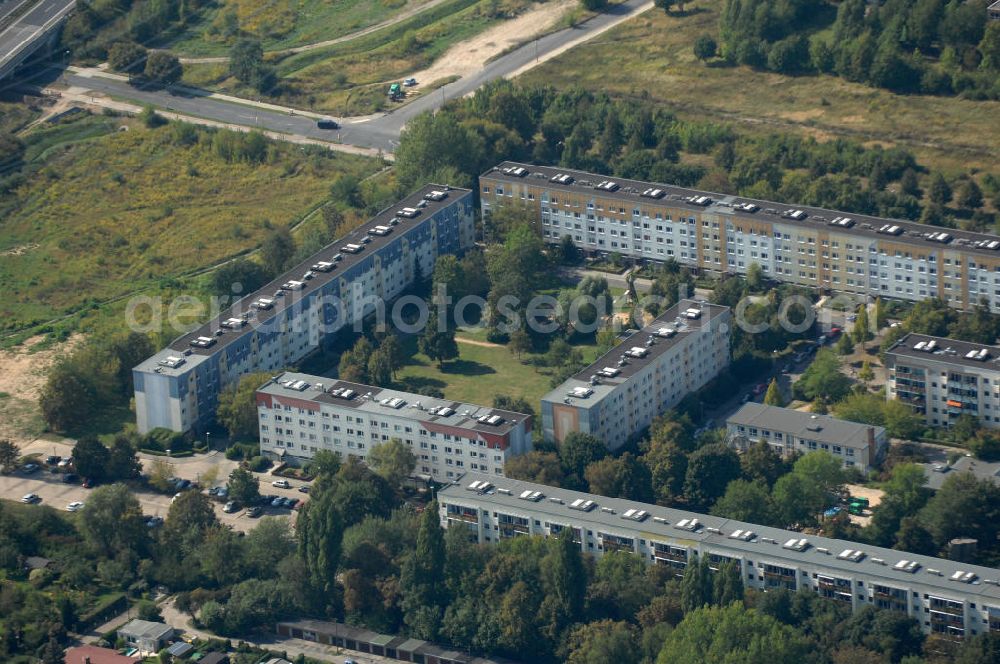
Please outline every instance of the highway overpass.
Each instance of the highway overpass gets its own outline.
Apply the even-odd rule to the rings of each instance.
[[[75,6],[77,0],[4,0],[0,5],[0,67],[0,79],[8,78],[30,57],[42,49],[51,47],[57,37],[59,28]]]

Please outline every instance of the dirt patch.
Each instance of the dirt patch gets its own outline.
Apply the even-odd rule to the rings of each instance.
[[[420,84],[454,76],[463,77],[474,73],[482,68],[487,62],[511,48],[547,31],[562,18],[565,13],[578,4],[573,0],[557,0],[559,1],[535,5],[521,16],[502,23],[470,39],[452,46],[427,69],[411,74],[418,82],[418,91]]]
[[[491,342],[477,340],[456,336],[455,340],[458,343],[481,347],[494,348],[500,348],[504,347],[503,345]]]
[[[807,110],[792,112],[779,113],[779,117],[796,122],[804,122],[811,119],[815,119],[824,116],[824,111],[820,109],[810,109]]]
[[[34,249],[40,246],[36,243],[29,243],[24,245],[20,245],[4,251],[0,255],[1,256],[20,256],[25,254]]]
[[[67,341],[55,347],[32,351],[45,337],[39,336],[30,338],[17,348],[0,351],[0,438],[8,438],[19,443],[27,442],[35,438],[43,429],[38,404],[38,399],[49,369],[58,358],[71,350],[82,341],[83,335],[75,335]]]

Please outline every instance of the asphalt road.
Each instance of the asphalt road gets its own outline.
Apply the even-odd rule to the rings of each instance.
[[[648,0],[627,0],[575,28],[567,28],[528,43],[488,64],[480,71],[428,93],[383,115],[368,118],[344,119],[341,130],[322,130],[317,127],[313,118],[233,103],[192,93],[152,89],[142,90],[120,80],[85,76],[67,71],[58,79],[65,84],[185,114],[222,122],[362,147],[394,152],[402,129],[409,120],[421,113],[439,108],[448,100],[462,97],[473,92],[485,83],[513,74],[549,53],[566,46],[579,39],[595,34],[623,17],[631,14],[648,4]],[[43,0],[43,2],[63,2],[67,0]]]
[[[0,3],[0,21],[2,21],[10,15],[26,4],[30,0],[5,0]]]

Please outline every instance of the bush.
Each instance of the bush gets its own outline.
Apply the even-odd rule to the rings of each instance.
[[[253,456],[247,463],[250,470],[254,472],[263,472],[271,466],[271,461],[263,456]]]

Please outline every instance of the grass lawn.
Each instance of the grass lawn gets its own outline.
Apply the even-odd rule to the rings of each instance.
[[[526,9],[531,3],[527,0],[510,0],[501,8],[492,0],[449,0],[411,18],[358,39],[328,47],[271,59],[277,67],[280,83],[272,93],[264,96],[270,101],[340,115],[359,115],[383,110],[389,103],[386,96],[388,84],[429,66],[449,48]],[[218,64],[190,64],[185,67],[184,81],[192,85],[255,97],[260,96],[229,76],[227,66]],[[445,81],[425,81],[422,89],[425,94]]]
[[[178,140],[172,126],[150,130],[133,120],[92,116],[30,133],[23,182],[0,200],[0,279],[6,290],[0,309],[0,331],[15,331],[188,273],[258,246],[269,227],[292,223],[328,198],[330,183],[342,173],[362,177],[377,170],[376,160],[276,142],[269,144],[269,157],[261,164],[225,161],[212,146],[212,133],[197,128],[193,144]]]
[[[830,76],[788,76],[713,63],[706,65],[695,59],[691,48],[699,34],[717,35],[721,3],[698,0],[685,4],[687,15],[670,17],[656,8],[524,74],[521,78],[532,83],[606,91],[614,96],[646,98],[690,119],[726,121],[740,125],[740,131],[791,131],[819,139],[850,138],[867,143],[896,144],[911,150],[923,164],[955,173],[975,168],[995,170],[996,155],[1000,153],[1000,134],[993,130],[1000,104],[947,97],[896,94]]]
[[[208,56],[227,55],[232,42],[222,36],[227,25],[237,24],[241,32],[260,40],[265,50],[283,49],[337,38],[387,20],[402,11],[425,4],[427,0],[275,0],[264,3],[257,0],[223,0],[204,13],[202,20],[195,23],[186,31],[172,39],[168,45],[174,52],[188,56]]]
[[[487,406],[491,405],[494,395],[502,393],[515,397],[524,397],[538,412],[541,397],[551,390],[551,369],[526,365],[515,358],[506,347],[487,347],[459,342],[459,359],[445,363],[443,370],[421,353],[416,352],[416,338],[409,338],[403,341],[410,359],[397,376],[396,387],[413,392],[423,387],[433,387],[442,391],[447,398]],[[578,344],[586,363],[593,361],[597,355],[597,347],[592,344]],[[485,333],[472,333],[460,332],[456,337],[485,341]]]

